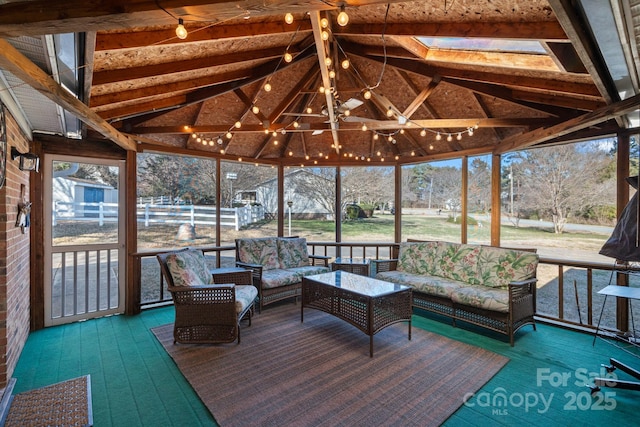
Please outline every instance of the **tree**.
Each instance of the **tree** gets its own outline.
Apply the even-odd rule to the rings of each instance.
[[[579,212],[596,200],[604,201],[611,198],[609,180],[603,179],[606,170],[611,158],[595,144],[569,144],[550,148],[528,150],[521,153],[518,168],[523,177],[522,185],[528,208],[537,210],[543,215],[549,215],[553,223],[555,233],[562,233],[569,217]]]

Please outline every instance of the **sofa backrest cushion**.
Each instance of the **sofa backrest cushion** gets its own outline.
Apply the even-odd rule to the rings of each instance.
[[[432,274],[449,279],[456,280],[471,284],[480,284],[481,282],[477,271],[478,256],[481,251],[482,246],[447,242],[438,242],[436,253],[436,261],[434,270]]]
[[[397,270],[406,272],[407,273],[429,275],[433,274],[436,256],[436,251],[438,242],[432,241],[427,241],[423,242],[400,242],[399,249]]]
[[[176,252],[168,254],[166,258],[166,265],[172,277],[175,286],[188,286],[206,284],[212,283],[212,276],[206,264],[203,252],[200,250],[192,250]]]
[[[236,240],[237,260],[246,263],[262,265],[264,270],[276,269],[281,267],[278,258],[277,237],[267,237],[265,238],[244,238]]]
[[[507,288],[509,282],[529,279],[535,277],[539,258],[536,253],[496,247],[483,246],[478,259],[478,275],[483,285],[495,288]]]
[[[289,268],[301,267],[309,265],[309,258],[306,238],[278,238],[277,244],[278,246],[278,256],[280,267],[284,269]]]

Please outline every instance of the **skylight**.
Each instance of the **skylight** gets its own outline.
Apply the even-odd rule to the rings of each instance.
[[[429,48],[438,49],[449,49],[479,51],[504,52],[511,52],[535,54],[547,54],[544,48],[539,42],[530,40],[516,40],[477,38],[447,37],[417,37],[417,40]]]

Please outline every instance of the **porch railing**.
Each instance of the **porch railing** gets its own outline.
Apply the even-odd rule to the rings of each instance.
[[[630,268],[623,272],[619,271],[613,264],[557,259],[541,257],[538,269],[537,314],[538,319],[561,324],[570,327],[595,329],[601,319],[600,327],[613,330],[617,329],[617,319],[625,310],[626,304],[617,302],[615,298],[607,299],[605,307],[604,297],[596,292],[608,284],[627,283],[634,286],[640,286],[640,269]],[[397,252],[398,244],[381,242],[314,242],[308,241],[311,254],[357,258],[388,259]],[[166,250],[134,254],[139,260],[138,265],[141,270],[141,307],[170,303],[170,296],[166,291],[166,284],[162,283],[155,255]],[[200,247],[205,253],[211,267],[226,267],[235,265],[235,246]],[[635,313],[629,313],[628,324],[636,323],[640,325],[640,306]]]

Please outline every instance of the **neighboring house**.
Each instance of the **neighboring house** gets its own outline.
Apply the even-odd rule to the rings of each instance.
[[[98,203],[118,203],[118,190],[109,185],[98,183],[94,181],[70,177],[55,177],[53,180],[53,186],[52,199],[56,212],[56,217],[89,217],[96,216],[99,209]]]
[[[288,213],[288,201],[292,201],[291,212],[297,218],[313,218],[332,219],[334,213],[331,208],[335,205],[331,202],[335,199],[335,182],[318,175],[306,169],[298,169],[285,174],[284,183],[285,214]],[[266,212],[273,213],[277,212],[277,177],[258,184],[255,189],[255,196],[256,202],[262,204]],[[326,193],[330,197],[325,197]]]

